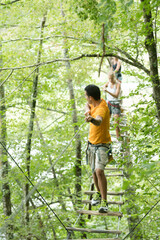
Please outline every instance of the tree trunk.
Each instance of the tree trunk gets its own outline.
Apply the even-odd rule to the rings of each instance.
[[[1,141],[2,145],[0,145],[0,159],[2,183],[2,195],[3,207],[3,211],[5,216],[8,217],[12,214],[11,205],[11,195],[8,177],[8,169],[9,165],[8,163],[7,154],[4,148],[6,148],[7,142],[6,138],[7,138],[6,118],[6,114],[5,97],[5,91],[3,85],[0,86],[0,143]],[[7,240],[12,239],[13,239],[13,227],[11,223],[7,222],[6,223],[6,229],[5,233],[6,237]],[[2,45],[0,45],[0,66],[2,66]]]
[[[38,67],[35,72],[35,76],[33,81],[32,94],[31,111],[29,125],[29,130],[26,147],[27,156],[26,157],[26,164],[27,174],[29,178],[30,176],[30,162],[31,154],[30,156],[31,150],[31,143],[33,131],[34,126],[35,112],[36,105],[37,91],[38,83],[39,71],[39,67]],[[46,20],[46,18],[44,15],[41,25],[41,29],[40,42],[38,54],[37,63],[40,63],[41,57],[42,46],[43,40],[43,32]],[[29,225],[29,199],[27,199],[27,197],[29,193],[29,183],[26,183],[25,188],[26,207],[26,214],[25,218],[26,220],[26,224]],[[30,237],[27,237],[27,240],[30,240]]]
[[[143,5],[143,14],[145,25],[146,34],[145,39],[145,45],[149,55],[150,71],[150,75],[152,83],[153,89],[153,97],[155,101],[156,105],[158,118],[160,124],[160,81],[158,73],[158,63],[157,52],[156,41],[154,37],[154,33],[153,26],[151,9],[150,0],[141,0],[141,1]]]
[[[82,198],[81,179],[82,174],[81,169],[81,158],[82,160],[81,151],[81,141],[80,134],[77,134],[75,139],[76,141],[76,153],[75,172],[76,179],[75,184],[75,194],[77,198],[76,202],[77,208],[79,205],[80,207],[82,202]],[[69,91],[70,97],[71,102],[72,100],[72,120],[74,127],[74,132],[76,135],[76,133],[79,129],[78,125],[77,124],[78,122],[77,113],[75,100],[74,91],[72,79],[67,79]],[[66,42],[64,39],[64,57],[69,59],[68,50],[65,46],[66,46]],[[68,73],[71,68],[70,62],[68,61],[65,62],[66,66],[66,71],[67,69]],[[85,225],[85,222],[82,216],[81,216],[79,222],[81,227]],[[62,6],[61,7],[62,16],[65,17],[65,15]],[[81,237],[83,238],[87,238],[87,237],[86,233],[83,233]],[[65,33],[62,34],[65,36]]]
[[[76,139],[76,154],[75,171],[76,178],[75,189],[77,198],[79,203],[81,203],[81,141],[80,136],[81,135],[77,134]],[[72,79],[67,79],[69,91],[70,97],[71,102],[72,100],[72,121],[74,125],[74,133],[76,133],[77,132],[79,128],[77,124],[78,123],[77,116],[76,106],[74,92],[73,84]],[[66,46],[66,41],[64,40],[64,56],[65,58],[69,58],[68,54],[68,50],[65,46]],[[66,69],[69,73],[70,68],[71,68],[69,60],[65,62],[66,66]],[[65,17],[65,15],[62,8],[62,16]],[[62,34],[65,36],[65,33]]]

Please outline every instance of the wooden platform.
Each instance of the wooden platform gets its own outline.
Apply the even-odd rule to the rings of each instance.
[[[124,203],[125,202],[115,201],[107,201],[107,203],[111,205],[111,204],[116,205],[123,205]],[[82,203],[89,204],[91,204],[91,200],[83,200]]]
[[[112,195],[117,196],[124,195],[124,192],[107,192],[107,195]],[[84,194],[91,195],[95,194],[97,192],[95,191],[85,191]]]
[[[106,230],[92,229],[78,228],[70,227],[66,227],[67,230],[72,231],[86,232],[93,233],[101,233],[116,234],[121,234],[121,231],[115,230]]]
[[[106,213],[99,213],[98,211],[86,210],[77,210],[76,212],[80,214],[96,215],[101,216],[114,216],[121,217],[124,215],[120,212],[117,212],[109,211]]]

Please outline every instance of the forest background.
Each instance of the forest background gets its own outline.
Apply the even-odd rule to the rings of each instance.
[[[78,216],[75,211],[79,206],[84,190],[88,190],[90,185],[89,177],[91,173],[85,162],[85,154],[88,132],[88,125],[84,121],[84,87],[92,82],[101,87],[107,80],[107,76],[110,66],[110,57],[116,56],[122,61],[123,91],[127,92],[125,87],[131,81],[137,85],[136,89],[125,94],[123,101],[127,103],[134,99],[133,105],[127,104],[127,126],[121,131],[127,131],[129,138],[128,148],[130,153],[123,159],[118,153],[115,157],[118,166],[126,169],[122,189],[125,193],[124,198],[125,203],[122,208],[123,216],[121,222],[122,238],[131,239],[160,239],[160,221],[159,212],[160,190],[159,186],[160,180],[159,172],[160,168],[159,156],[160,148],[160,81],[158,72],[159,62],[159,29],[160,25],[159,8],[159,0],[90,0],[86,1],[74,0],[63,1],[39,0],[3,0],[0,4],[1,11],[0,36],[1,53],[0,104],[0,143],[1,177],[0,184],[2,190],[0,194],[0,239],[65,239],[67,234],[65,226],[73,226]],[[117,223],[117,219],[92,218],[92,220],[85,219],[76,224],[88,225],[92,228],[100,227],[112,229]],[[109,190],[114,184],[117,191],[122,190],[118,180],[109,180]],[[143,220],[130,235],[127,235],[144,216]],[[96,234],[89,233],[87,238],[97,238]],[[74,238],[82,238],[81,233],[75,233]]]

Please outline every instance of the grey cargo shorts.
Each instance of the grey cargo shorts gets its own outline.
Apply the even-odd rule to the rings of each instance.
[[[101,143],[103,144],[99,144],[93,145],[95,144],[88,143],[88,146],[86,152],[86,160],[87,164],[89,164],[92,170],[92,174],[95,170],[96,169],[100,169],[104,170],[106,165],[111,161],[112,152],[112,148],[110,142],[109,144]]]

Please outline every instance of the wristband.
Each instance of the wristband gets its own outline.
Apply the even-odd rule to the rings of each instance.
[[[93,123],[94,122],[94,118],[92,118],[90,122]]]

